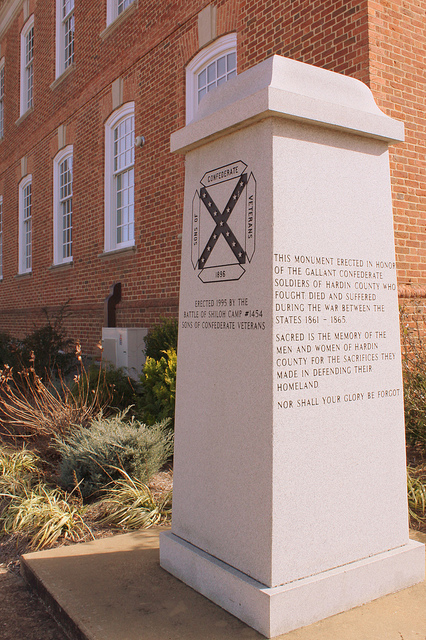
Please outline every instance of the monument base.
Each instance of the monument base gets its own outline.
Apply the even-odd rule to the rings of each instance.
[[[360,605],[390,593],[395,592],[422,581],[424,577],[424,545],[410,540],[407,545],[355,562],[283,585],[269,588],[173,534],[168,532],[160,534],[160,566],[250,626],[269,638],[282,634]]]

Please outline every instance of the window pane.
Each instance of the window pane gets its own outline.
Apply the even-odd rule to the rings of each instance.
[[[210,83],[215,81],[216,79],[216,62],[214,62],[207,67],[207,82]]]
[[[232,51],[232,53],[220,56],[215,60],[207,65],[197,76],[197,85],[198,83],[197,93],[198,105],[206,93],[223,84],[236,75],[236,53]]]
[[[118,4],[117,11],[118,15],[122,13],[133,1],[134,0],[118,0]]]
[[[226,59],[224,55],[223,57],[219,58],[217,62],[217,73],[218,77],[225,75],[226,71]]]
[[[206,70],[203,70],[198,76],[198,87],[199,89],[203,88],[206,84]]]
[[[62,19],[66,18],[74,9],[74,0],[62,0]]]
[[[118,124],[114,131],[114,172],[120,171],[130,166],[134,163],[134,117],[132,116]]]
[[[134,171],[132,168],[117,175],[115,180],[116,198],[116,240],[117,244],[134,240]]]
[[[32,27],[29,31],[26,36],[26,66],[28,66],[33,59],[34,41],[34,28]]]
[[[22,257],[23,257],[22,263],[25,271],[31,270],[32,264],[32,221],[31,217],[32,205],[32,200],[31,183],[30,183],[23,188],[23,223],[22,227],[23,245]]]
[[[231,70],[235,70],[236,68],[236,53],[232,53],[227,55],[227,68],[228,74]]]
[[[60,210],[59,224],[62,229],[62,247],[58,249],[62,254],[62,259],[68,258],[72,257],[72,192],[73,170],[73,160],[71,155],[62,161],[59,166],[59,188]]]
[[[64,23],[64,67],[65,69],[73,63],[74,59],[74,15],[72,14]]]

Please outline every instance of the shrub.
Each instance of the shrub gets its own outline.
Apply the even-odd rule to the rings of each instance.
[[[145,338],[145,354],[147,358],[152,358],[156,361],[159,361],[163,356],[164,351],[171,349],[177,350],[178,326],[178,321],[174,318],[167,319],[162,319],[160,323],[149,330],[147,335]]]
[[[23,495],[24,487],[30,487],[35,481],[39,479],[40,469],[40,460],[38,456],[24,447],[19,450],[9,450],[0,446],[0,494],[11,496]]]
[[[0,535],[9,534],[21,536],[27,538],[32,548],[39,549],[52,544],[61,537],[70,539],[74,541],[91,532],[83,520],[83,508],[71,496],[56,489],[51,488],[42,482],[41,460],[36,454],[24,448],[15,451],[0,447]]]
[[[91,365],[87,372],[83,371],[72,388],[72,393],[75,398],[96,398],[97,406],[104,411],[123,411],[127,408],[137,404],[137,398],[138,390],[137,385],[121,368],[117,369],[111,366],[101,366]]]
[[[72,348],[72,340],[66,337],[66,333],[63,324],[65,319],[69,314],[67,302],[56,313],[51,316],[46,308],[43,309],[46,319],[45,325],[35,330],[22,340],[21,353],[22,362],[27,365],[31,362],[36,372],[39,376],[66,375],[71,369],[74,363],[74,356]]]
[[[2,332],[0,335],[0,367],[7,365],[16,369],[22,365],[22,359],[21,346],[19,341],[9,335],[8,333]]]
[[[175,349],[170,349],[162,353],[162,357],[157,361],[153,358],[147,358],[141,378],[142,392],[140,401],[138,407],[141,413],[143,420],[149,424],[153,424],[157,421],[169,418],[172,428],[174,422],[177,356]]]
[[[74,398],[65,387],[59,390],[52,386],[47,386],[32,369],[26,369],[13,376],[11,369],[6,366],[0,372],[0,408],[2,416],[2,426],[11,436],[20,437],[40,437],[49,439],[53,436],[64,435],[76,425],[86,425],[93,416],[96,407],[93,403]]]
[[[60,483],[69,490],[78,484],[83,497],[88,497],[100,491],[112,480],[122,478],[122,471],[144,483],[161,468],[172,454],[173,438],[164,421],[149,427],[135,420],[125,421],[125,413],[123,412],[109,418],[100,415],[93,420],[89,428],[78,428],[68,437],[58,442],[57,446],[61,455],[60,472]]]
[[[408,466],[407,471],[407,489],[409,514],[412,522],[422,523],[424,524],[426,520],[426,469],[422,467],[415,468]]]
[[[68,495],[56,489],[52,489],[43,484],[39,484],[32,488],[26,488],[22,495],[14,496],[8,506],[1,515],[1,523],[5,534],[19,534],[29,539],[31,547],[37,550],[51,545],[57,541],[60,537],[74,541],[78,540],[90,531],[83,519],[84,508],[80,505],[72,503]]]

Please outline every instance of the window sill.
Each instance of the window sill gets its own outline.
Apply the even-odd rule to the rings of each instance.
[[[51,83],[49,87],[52,91],[62,83],[75,69],[75,62],[65,69],[52,83]]]
[[[135,245],[131,245],[126,247],[115,249],[105,251],[97,256],[100,258],[112,258],[122,255],[120,254],[136,253],[137,251],[136,247]]]
[[[57,271],[57,270],[61,271],[69,269],[73,267],[73,261],[72,260],[65,262],[61,263],[53,264],[49,267],[48,268],[49,271]]]
[[[21,273],[16,274],[14,277],[16,279],[28,279],[32,277],[32,271],[29,272]]]
[[[15,125],[18,126],[34,111],[34,107],[33,106],[31,107],[15,121]]]
[[[117,28],[126,20],[128,16],[135,12],[138,6],[138,0],[134,0],[134,2],[127,7],[124,11],[111,22],[107,26],[103,31],[99,34],[101,39],[104,40],[109,37],[110,34],[114,32],[116,28]]]

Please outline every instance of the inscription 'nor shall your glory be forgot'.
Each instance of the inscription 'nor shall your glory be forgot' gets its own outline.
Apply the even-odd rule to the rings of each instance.
[[[366,401],[379,398],[384,399],[402,394],[401,388],[381,387],[380,382],[387,363],[397,358],[394,342],[383,327],[384,316],[394,302],[395,282],[395,261],[368,260],[351,257],[336,257],[275,253],[273,262],[274,280],[274,301],[275,385],[278,409],[312,408],[322,406]]]

